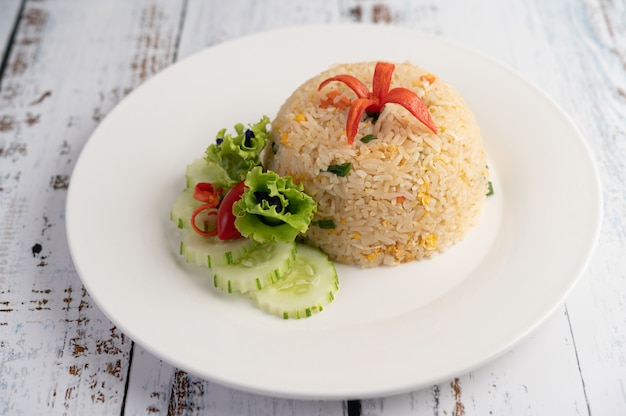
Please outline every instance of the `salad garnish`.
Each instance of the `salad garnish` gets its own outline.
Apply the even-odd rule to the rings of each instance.
[[[211,269],[214,286],[228,293],[248,294],[258,307],[285,319],[310,317],[332,302],[338,289],[338,278],[334,265],[321,250],[296,242],[297,236],[307,230],[317,209],[317,203],[291,177],[264,170],[260,162],[260,154],[267,142],[269,118],[264,116],[259,122],[246,129],[242,124],[235,125],[235,135],[226,134],[226,129],[219,130],[216,141],[207,148],[204,158],[196,160],[186,167],[187,185],[174,202],[169,217],[181,231],[180,254],[186,262]]]
[[[207,237],[217,235],[217,228],[209,229],[208,217],[213,216],[217,216],[218,209],[212,208],[207,203],[196,208],[192,213],[190,223],[193,230],[200,235]],[[207,217],[207,220],[204,221],[204,229],[201,229],[197,224],[198,219],[197,218],[203,211]]]
[[[224,178],[219,178],[226,182],[224,187],[229,188],[240,181],[244,180],[249,170],[256,166],[260,165],[260,155],[270,134],[267,130],[267,126],[270,122],[269,117],[263,116],[259,122],[250,126],[246,129],[243,124],[239,123],[234,126],[236,135],[226,134],[226,129],[220,130],[217,134],[216,143],[211,145],[206,149],[205,158],[208,162],[213,162],[220,166],[226,174]]]
[[[234,126],[236,135],[226,134],[226,129],[219,130],[216,143],[210,145],[205,152],[206,171],[210,172],[216,183],[200,182],[195,185],[194,198],[204,203],[193,211],[191,221],[192,229],[201,236],[217,236],[220,241],[233,240],[242,237],[249,238],[259,243],[293,242],[298,234],[306,232],[317,209],[317,203],[303,191],[303,185],[295,183],[290,176],[283,177],[272,171],[264,171],[260,161],[260,154],[267,141],[269,118],[264,115],[260,121],[246,130],[241,122]],[[210,216],[216,216],[214,229],[208,230],[207,223],[202,230],[196,223],[196,217],[201,213]],[[350,169],[350,163],[339,165],[337,175],[344,176]],[[226,175],[229,185],[225,186],[223,179]],[[225,194],[220,198],[223,188],[227,188]]]
[[[220,203],[220,197],[218,192],[213,187],[211,183],[203,182],[198,182],[194,188],[193,197],[194,199],[204,203],[196,208],[192,213],[190,221],[190,225],[194,231],[203,236],[213,236],[218,233],[218,229],[214,227],[212,230],[209,230],[208,217],[217,215],[217,209],[215,209]],[[197,216],[204,212],[207,217],[204,223],[204,229],[199,228],[197,224]]]
[[[249,171],[245,180],[246,189],[244,190],[240,200],[233,205],[233,212],[236,218],[235,225],[244,237],[250,238],[260,243],[287,242],[294,241],[298,234],[306,231],[317,208],[316,202],[304,192],[302,184],[295,184],[290,176],[282,177],[272,171],[263,172],[262,168],[258,166]]]
[[[214,189],[213,184],[205,182],[200,182],[196,184],[194,189],[193,198],[206,204],[209,205],[209,208],[214,208],[218,206],[220,201],[220,197],[218,191]]]

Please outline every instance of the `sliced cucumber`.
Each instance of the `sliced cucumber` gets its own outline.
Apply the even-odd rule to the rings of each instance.
[[[244,293],[263,289],[275,283],[290,271],[296,255],[296,243],[274,243],[260,245],[234,264],[218,266],[213,266],[214,286],[229,293],[236,292]]]
[[[297,244],[297,255],[291,271],[287,276],[271,286],[259,291],[251,292],[250,296],[260,308],[272,314],[277,315],[285,319],[298,319],[308,317],[314,313],[322,311],[324,307],[332,302],[338,289],[338,279],[335,266],[321,250],[302,244]]]
[[[170,219],[176,224],[179,229],[191,229],[190,221],[193,211],[199,206],[204,203],[193,198],[194,190],[193,188],[187,188],[180,193],[172,205],[170,213]]]
[[[198,182],[207,182],[218,186],[222,186],[229,189],[235,182],[229,178],[225,170],[219,165],[213,162],[207,162],[203,157],[195,160],[186,167],[186,184],[188,188],[193,188]]]
[[[205,267],[212,268],[236,263],[247,256],[250,252],[254,251],[257,245],[253,240],[242,238],[231,240],[221,240],[216,237],[204,237],[191,230],[184,232],[180,246],[180,253],[184,258],[186,262]]]

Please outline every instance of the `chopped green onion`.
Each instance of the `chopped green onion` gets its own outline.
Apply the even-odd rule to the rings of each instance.
[[[349,162],[338,165],[332,165],[328,167],[327,171],[336,174],[337,176],[344,177],[350,172],[351,168],[351,164],[352,163]]]
[[[322,229],[334,229],[336,228],[335,224],[333,220],[320,220],[318,221],[312,221],[311,224],[317,226]]]
[[[494,194],[493,184],[490,180],[488,183],[488,191],[486,195],[486,196],[490,196]]]
[[[373,134],[369,134],[359,139],[364,143],[370,143],[368,142],[378,139]]]

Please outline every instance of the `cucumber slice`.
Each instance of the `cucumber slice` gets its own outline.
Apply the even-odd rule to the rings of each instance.
[[[224,186],[225,188],[229,188],[236,182],[229,178],[227,173],[219,164],[212,162],[208,162],[203,158],[198,158],[186,167],[186,184],[188,188],[193,188],[198,182],[207,182],[216,185]]]
[[[253,240],[242,238],[231,240],[221,240],[216,237],[204,237],[191,230],[184,232],[180,246],[180,253],[184,258],[187,263],[191,263],[196,265],[210,268],[232,264],[236,263],[246,256],[256,248],[257,244]]]
[[[193,211],[199,206],[204,203],[193,198],[194,190],[193,188],[187,188],[180,193],[172,205],[170,213],[170,219],[176,224],[179,229],[191,229],[190,221]]]
[[[236,263],[231,265],[213,266],[214,286],[229,293],[238,292],[243,293],[260,290],[275,283],[290,271],[296,255],[296,243],[272,243],[259,245]]]
[[[297,255],[291,271],[286,277],[275,284],[260,291],[251,292],[250,296],[257,306],[272,314],[288,319],[293,318],[297,319],[309,317],[314,313],[322,311],[324,307],[332,302],[338,289],[338,278],[334,264],[328,259],[327,255],[320,250],[304,244],[297,244]]]

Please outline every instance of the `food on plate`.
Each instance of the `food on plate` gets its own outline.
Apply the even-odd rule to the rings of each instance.
[[[239,200],[234,204],[232,211],[235,217],[235,225],[244,237],[250,238],[261,243],[286,242],[294,241],[299,234],[307,231],[317,205],[314,200],[304,192],[301,185],[296,185],[290,177],[282,177],[271,171],[263,172],[262,167],[258,166],[249,171],[244,182],[245,188]]]
[[[229,293],[247,294],[259,308],[285,319],[296,319],[310,317],[332,302],[338,289],[338,278],[334,265],[322,251],[296,242],[296,238],[308,229],[317,206],[316,202],[303,191],[302,185],[295,184],[292,179],[263,169],[260,163],[260,154],[269,135],[269,118],[263,117],[259,122],[246,128],[241,124],[235,125],[235,134],[227,134],[225,129],[218,131],[215,143],[208,146],[204,155],[188,165],[186,171],[186,188],[181,191],[171,207],[170,218],[181,231],[180,254],[185,262],[210,269],[214,287]]]
[[[284,103],[271,123],[271,134],[262,156],[264,167],[301,184],[305,192],[317,202],[317,211],[303,238],[310,245],[321,248],[334,261],[366,267],[397,264],[431,257],[460,241],[478,221],[490,186],[486,156],[479,127],[472,112],[458,92],[436,76],[410,63],[363,62],[337,65],[302,83]]]
[[[338,281],[334,266],[325,254],[318,249],[305,245],[298,245],[296,257],[292,267],[292,271],[276,283],[263,290],[251,292],[251,298],[259,307],[272,314],[283,317],[283,319],[309,317],[314,313],[322,311],[324,307],[332,302],[338,287]],[[302,305],[310,305],[303,308]]]
[[[493,192],[480,132],[474,116],[458,93],[434,75],[408,63],[367,62],[338,65],[306,81],[287,99],[272,122],[265,115],[256,125],[234,125],[234,135],[222,129],[202,157],[187,165],[185,188],[173,203],[170,218],[181,231],[180,254],[187,263],[211,269],[214,287],[229,293],[247,294],[256,306],[284,319],[309,317],[321,311],[334,300],[339,287],[334,261],[365,267],[392,265],[431,257],[461,240],[478,221],[485,197]]]

